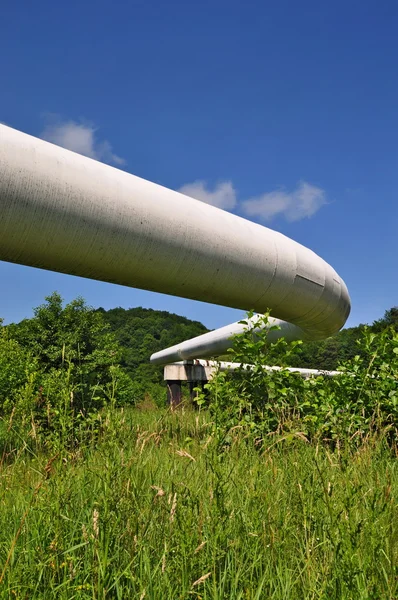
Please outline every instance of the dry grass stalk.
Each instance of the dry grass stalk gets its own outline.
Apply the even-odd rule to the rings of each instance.
[[[202,576],[198,579],[192,584],[192,587],[194,587],[201,584],[202,583],[206,580],[211,576],[211,572],[208,573]]]
[[[195,462],[196,462],[196,459],[185,450],[181,449],[176,451],[176,454],[182,457],[186,457]]]
[[[85,525],[86,524],[82,524],[82,535],[85,542],[87,542],[89,537],[88,534],[87,529]]]
[[[7,429],[8,433],[11,430],[12,426],[13,419],[16,408],[15,406],[14,406],[11,412],[11,414],[9,419],[9,423]]]
[[[206,544],[208,542],[204,541],[195,549],[194,554],[198,553]]]
[[[177,493],[175,493],[173,497],[173,499],[170,514],[170,522],[173,522],[175,517],[177,505]]]
[[[158,435],[157,434],[156,432],[152,432],[148,437],[143,440],[140,450],[140,455],[142,455],[142,453],[147,442],[152,438]]]
[[[166,555],[164,552],[162,559],[162,568],[161,570],[162,572],[163,575],[166,569]]]
[[[93,529],[95,537],[96,538],[98,539],[99,535],[99,511],[95,508],[93,512]]]
[[[161,497],[165,496],[165,491],[161,488],[157,486],[152,485],[151,488],[152,489],[156,491],[158,491],[157,492],[154,498],[155,500],[157,497]]]

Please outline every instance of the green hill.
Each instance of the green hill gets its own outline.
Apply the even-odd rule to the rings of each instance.
[[[165,311],[146,309],[141,307],[125,309],[119,307],[106,311],[102,308],[98,309],[110,327],[122,349],[121,365],[133,380],[145,384],[160,384],[163,380],[163,368],[149,363],[149,358],[153,353],[188,339],[202,334],[208,331],[202,323]]]
[[[304,343],[299,347],[298,354],[290,358],[291,366],[320,369],[332,370],[336,369],[339,363],[350,359],[360,353],[357,341],[361,338],[364,328],[367,327],[374,333],[378,333],[389,326],[394,326],[398,331],[398,307],[394,307],[384,312],[384,316],[370,325],[361,324],[355,327],[347,328],[343,329],[335,335],[324,340]]]

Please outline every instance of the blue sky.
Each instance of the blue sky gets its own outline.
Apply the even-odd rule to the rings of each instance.
[[[12,2],[4,0],[0,28],[0,60],[1,68],[0,121],[23,131],[54,141],[173,189],[179,189],[278,230],[314,250],[330,263],[347,282],[352,300],[352,311],[348,326],[381,318],[384,310],[398,304],[397,251],[398,215],[397,189],[398,185],[398,5],[396,1],[264,2],[155,0],[119,2]],[[1,283],[0,314],[8,322],[30,316],[32,307],[41,303],[46,295],[57,289],[67,301],[82,294],[92,306],[144,306],[172,311],[204,322],[209,327],[222,326],[240,317],[239,311],[0,262]]]

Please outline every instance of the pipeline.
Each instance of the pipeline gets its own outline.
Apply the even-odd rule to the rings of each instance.
[[[310,250],[277,232],[166,188],[0,124],[0,260],[104,281],[261,313],[270,307],[282,334],[288,339],[322,339],[336,332],[344,325],[350,310],[350,298],[345,284],[332,267]],[[239,329],[238,323],[200,337],[153,356],[152,360],[157,363],[215,355],[228,345],[231,335]]]

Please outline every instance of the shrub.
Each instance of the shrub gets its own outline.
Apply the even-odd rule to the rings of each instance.
[[[249,313],[243,333],[235,337],[233,347],[230,351],[231,361],[240,364],[234,372],[218,371],[216,375],[206,386],[209,392],[209,408],[221,443],[229,442],[233,433],[240,432],[259,443],[267,436],[276,433],[299,433],[308,437],[333,441],[366,436],[377,428],[389,428],[394,436],[398,423],[398,334],[392,326],[378,334],[371,333],[366,327],[358,344],[358,356],[340,365],[341,374],[335,377],[321,376],[305,379],[283,368],[273,371],[264,369],[264,365],[273,365],[274,357],[283,355],[290,364],[299,347],[299,341],[288,344],[281,338],[274,344],[268,342],[269,331],[268,314],[259,319],[264,328],[254,326]]]
[[[0,407],[1,413],[11,411],[17,396],[21,390],[31,378],[32,374],[36,372],[37,368],[37,359],[28,351],[24,348],[15,340],[11,338],[6,328],[0,328]]]

